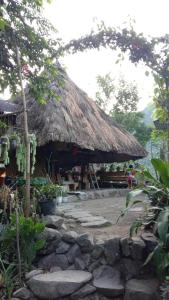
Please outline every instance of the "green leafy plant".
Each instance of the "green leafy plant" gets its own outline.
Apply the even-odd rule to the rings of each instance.
[[[21,259],[22,265],[24,269],[30,269],[32,263],[36,256],[37,251],[38,251],[44,247],[45,241],[39,239],[39,235],[44,229],[44,224],[31,218],[25,218],[24,216],[20,216],[19,219],[19,231],[20,249]],[[12,214],[11,219],[9,224],[5,226],[1,233],[0,240],[0,249],[2,254],[3,252],[3,258],[7,259],[7,261],[12,262],[13,262],[17,261],[16,252],[16,237],[17,233],[16,222],[16,216]]]
[[[169,207],[165,207],[160,213],[155,223],[154,230],[158,238],[158,243],[154,250],[153,250],[147,258],[144,264],[146,265],[150,260],[153,260],[155,264],[157,273],[160,279],[165,279],[166,276],[168,271],[169,263],[169,232],[168,234],[169,228]]]
[[[158,242],[157,246],[155,248],[146,259],[145,264],[146,264],[151,260],[153,260],[155,264],[157,273],[160,278],[164,279],[167,274],[169,265],[169,200],[169,163],[165,161],[158,159],[152,159],[151,161],[158,178],[155,177],[147,170],[144,171],[144,178],[148,183],[144,188],[135,190],[130,192],[127,196],[126,201],[126,209],[122,212],[120,217],[125,215],[132,207],[138,204],[142,204],[144,207],[144,215],[134,221],[130,229],[130,236],[137,233],[141,228],[145,228],[150,230],[156,235]],[[146,194],[149,200],[148,202],[143,199],[137,199],[142,193]]]
[[[4,293],[7,298],[7,299],[11,299],[12,293],[13,293],[14,285],[14,281],[16,277],[15,271],[16,269],[16,265],[14,263],[8,264],[0,257],[0,265],[1,279],[0,279],[2,290],[3,288],[3,295]]]
[[[55,199],[58,196],[62,196],[62,191],[63,193],[62,186],[57,185],[53,184],[47,184],[49,185],[44,185],[38,188],[37,191],[38,196],[41,201],[42,199],[42,201],[46,199],[51,200]]]

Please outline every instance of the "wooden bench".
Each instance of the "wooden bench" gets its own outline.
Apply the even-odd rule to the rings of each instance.
[[[99,173],[100,181],[101,186],[108,185],[106,186],[111,185],[115,187],[127,187],[128,185],[128,177],[124,171],[118,171],[114,172],[101,172]]]

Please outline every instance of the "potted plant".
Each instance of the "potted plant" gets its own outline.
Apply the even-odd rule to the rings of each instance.
[[[58,202],[57,198],[61,196],[61,186],[53,184],[47,184],[42,186],[37,189],[37,194],[39,201],[40,208],[43,215],[50,215],[55,214],[56,208],[56,204],[57,206]]]
[[[56,202],[57,205],[61,204],[63,199],[63,190],[62,186],[56,186],[58,187],[57,191]]]

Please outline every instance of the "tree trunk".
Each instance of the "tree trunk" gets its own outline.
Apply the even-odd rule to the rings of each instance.
[[[23,106],[24,125],[24,138],[26,153],[26,158],[25,156],[26,162],[26,185],[25,194],[24,209],[24,213],[25,217],[29,217],[30,213],[30,140],[29,136],[28,125],[27,110],[25,94],[23,85],[22,74],[22,70],[21,66],[20,55],[18,47],[16,47],[17,63],[18,67],[18,71],[20,82],[22,98]]]
[[[168,163],[169,161],[169,131],[167,134],[166,148],[166,159]]]

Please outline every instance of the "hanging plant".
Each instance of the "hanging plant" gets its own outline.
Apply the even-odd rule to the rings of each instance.
[[[10,161],[9,156],[9,151],[15,149],[16,162],[19,173],[20,172],[25,174],[26,168],[26,150],[23,136],[21,134],[15,133],[10,136],[6,135],[5,136],[1,136],[0,141],[0,157],[4,162],[5,165],[8,165]],[[31,170],[31,174],[33,174],[35,168],[36,158],[36,151],[37,143],[35,134],[31,134],[29,135],[30,143],[30,157],[32,165]]]
[[[25,147],[23,142],[20,136],[18,135],[16,138],[16,161],[18,169],[18,171],[23,173],[25,169]]]
[[[33,174],[35,169],[36,158],[36,154],[37,142],[35,134],[31,134],[29,135],[30,139],[30,151],[32,159],[32,161],[31,174]]]
[[[6,134],[5,136],[2,136],[1,139],[1,145],[0,149],[1,147],[0,152],[1,152],[0,154],[2,155],[0,155],[3,160],[5,165],[8,165],[9,163],[9,156],[10,142],[9,138]]]

